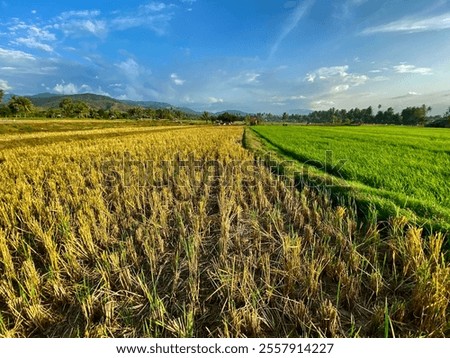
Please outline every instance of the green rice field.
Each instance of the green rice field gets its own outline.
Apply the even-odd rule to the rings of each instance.
[[[445,129],[387,126],[336,127],[310,126],[257,126],[252,129],[262,141],[266,148],[275,152],[284,159],[294,160],[302,166],[302,172],[311,178],[324,177],[334,179],[332,190],[340,187],[348,188],[356,199],[377,208],[381,217],[403,215],[421,225],[431,224],[447,231],[450,226],[450,131]]]

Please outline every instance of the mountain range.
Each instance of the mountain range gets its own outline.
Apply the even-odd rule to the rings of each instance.
[[[102,95],[92,94],[88,93],[84,94],[62,95],[49,93],[41,93],[36,95],[27,96],[35,106],[43,108],[57,108],[63,98],[70,98],[74,101],[83,101],[91,107],[97,109],[111,110],[109,109],[125,110],[134,107],[140,107],[157,109],[172,108],[177,108],[168,103],[149,101],[141,101],[121,100]]]
[[[149,101],[120,100],[107,96],[87,93],[83,94],[78,94],[66,95],[50,93],[40,93],[40,94],[24,96],[32,102],[34,106],[44,109],[54,108],[58,108],[60,103],[63,98],[70,98],[74,101],[82,101],[89,105],[91,108],[107,110],[118,110],[125,111],[130,108],[135,107],[139,107],[157,109],[172,109],[179,110],[189,115],[201,115],[202,113],[186,107],[178,107],[165,102]],[[216,113],[217,114],[228,112],[233,114],[245,116],[247,113],[237,110],[229,110]],[[4,103],[8,102],[13,95],[14,94],[5,94],[3,100]]]
[[[67,95],[63,94],[45,93],[40,93],[40,94],[25,96],[30,99],[34,106],[44,109],[54,108],[58,108],[60,103],[63,98],[70,98],[74,101],[82,101],[89,105],[92,108],[96,109],[125,111],[133,107],[139,107],[157,109],[172,109],[179,110],[189,115],[200,115],[204,112],[200,112],[187,107],[178,107],[166,102],[147,101],[120,100],[108,96],[88,93]],[[216,116],[227,112],[234,115],[245,116],[252,113],[250,113],[234,109],[230,109],[222,111],[215,112]],[[313,111],[306,109],[293,109],[286,112],[289,114],[308,114]],[[14,94],[5,94],[3,98],[4,103],[8,102],[13,95]]]

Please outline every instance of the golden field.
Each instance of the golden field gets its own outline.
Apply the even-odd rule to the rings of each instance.
[[[450,267],[442,249],[444,237],[439,234],[427,237],[401,217],[391,219],[381,232],[377,223],[360,223],[352,208],[333,205],[327,195],[306,189],[299,191],[288,181],[276,177],[249,151],[242,147],[244,127],[190,127],[113,128],[2,135],[0,141],[0,337],[443,337],[450,336]]]

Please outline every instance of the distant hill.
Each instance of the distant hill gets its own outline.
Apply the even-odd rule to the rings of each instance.
[[[140,101],[124,100],[119,101],[121,102],[128,105],[133,107],[138,106],[146,108],[161,109],[175,108],[171,104],[162,102],[148,101]]]
[[[35,106],[43,108],[55,108],[59,107],[59,104],[63,98],[70,98],[74,101],[82,101],[86,103],[91,107],[97,109],[101,109],[108,110],[112,109],[121,110],[127,110],[130,106],[116,99],[105,96],[93,94],[86,94],[64,95],[45,93],[35,95],[31,96],[27,96]]]
[[[214,114],[219,115],[226,113],[233,114],[233,115],[245,117],[246,116],[251,114],[238,110],[226,110],[224,111],[217,112]]]
[[[195,115],[198,116],[203,114],[203,112],[199,112],[194,110],[190,108],[184,107],[177,107],[177,109],[183,112],[191,115]]]
[[[143,101],[121,100],[116,99],[106,96],[94,94],[84,94],[64,95],[48,93],[40,93],[40,94],[29,96],[25,96],[30,99],[35,106],[43,108],[58,108],[60,103],[63,98],[70,98],[74,101],[83,101],[91,107],[97,109],[111,110],[111,109],[123,111],[133,107],[140,107],[156,109],[168,109],[170,108],[177,109],[187,114],[196,115],[199,113],[189,108],[179,108],[168,103],[152,101]],[[7,99],[5,95],[5,101],[9,100],[11,94]]]
[[[125,111],[133,107],[140,107],[156,109],[174,109],[185,113],[191,116],[197,116],[202,114],[204,112],[199,112],[187,107],[177,107],[165,102],[147,101],[143,101],[121,100],[102,95],[88,93],[68,95],[49,93],[40,93],[40,94],[24,96],[30,99],[34,106],[44,109],[54,108],[58,108],[60,103],[63,98],[70,98],[74,101],[82,101],[89,105],[92,108],[96,109]],[[215,113],[216,116],[227,112],[231,114],[244,117],[250,114],[239,110],[228,110]],[[7,103],[14,94],[4,94],[3,103]]]

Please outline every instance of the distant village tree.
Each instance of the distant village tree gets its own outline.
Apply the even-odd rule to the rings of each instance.
[[[90,115],[90,108],[85,102],[81,101],[78,101],[73,104],[73,113],[79,118],[84,118]]]
[[[223,113],[218,116],[217,117],[217,121],[218,121],[225,124],[230,124],[234,122],[242,120],[243,118],[237,115],[226,112],[224,113]]]
[[[448,125],[450,125],[450,106],[446,112],[445,111],[444,118],[446,118],[448,122]]]
[[[422,105],[421,107],[408,107],[403,110],[401,114],[403,121],[404,124],[411,125],[424,125],[426,121],[426,117],[428,112],[431,111],[431,107],[427,107],[426,105]]]
[[[201,115],[201,120],[205,121],[207,123],[211,121],[212,121],[211,117],[209,113],[210,112],[205,112],[207,111],[203,112],[202,117]]]
[[[12,114],[16,116],[25,116],[32,111],[33,107],[33,105],[31,101],[27,98],[26,97],[12,96],[8,104],[8,106]]]
[[[59,108],[60,108],[64,117],[72,117],[73,115],[74,106],[73,102],[71,98],[64,98],[59,104]]]

